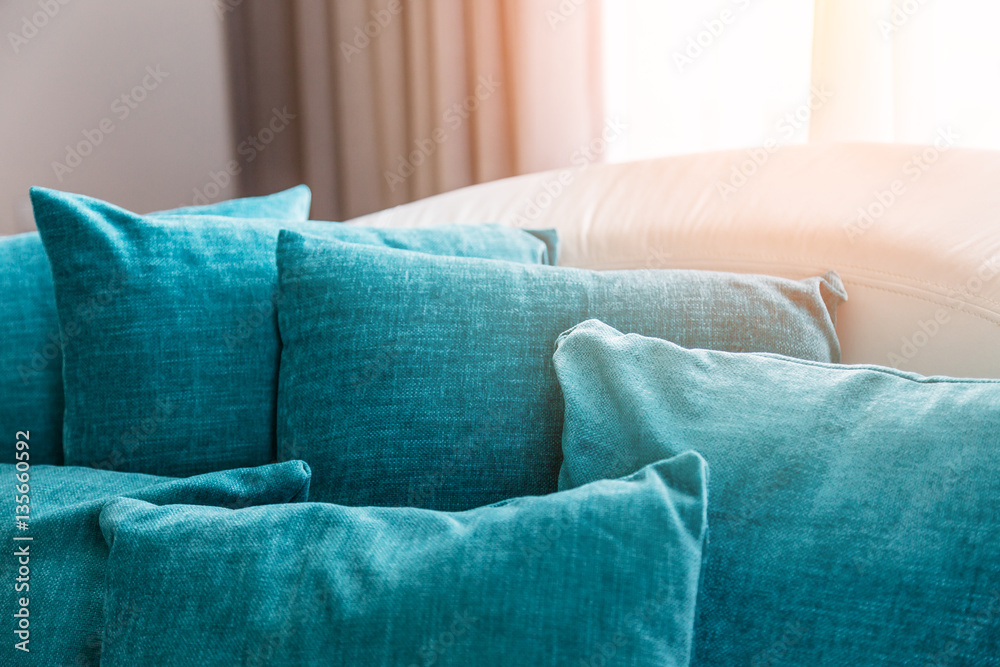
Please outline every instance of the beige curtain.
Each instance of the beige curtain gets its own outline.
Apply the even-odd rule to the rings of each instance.
[[[1000,148],[1000,86],[996,85],[1000,68],[1000,41],[996,36],[996,25],[1000,18],[1000,3],[983,0],[816,0],[812,70],[813,84],[833,91],[832,100],[813,115],[810,131],[810,141],[873,141],[915,143],[953,143],[984,148]]]
[[[816,0],[812,74],[814,86],[833,92],[829,102],[813,114],[810,127],[810,141],[891,141],[893,133],[893,65],[892,40],[881,38],[878,26],[879,17],[890,14],[893,0]]]
[[[296,49],[303,175],[315,194],[314,216],[344,219],[482,181],[568,165],[575,150],[599,134],[603,125],[600,38],[600,0],[295,0],[293,25]]]

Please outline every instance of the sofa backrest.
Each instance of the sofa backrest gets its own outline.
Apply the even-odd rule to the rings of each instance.
[[[350,222],[386,226],[419,226],[452,223],[497,222],[531,228],[555,227],[561,232],[561,264],[594,269],[649,268],[690,268],[761,273],[798,278],[836,268],[845,281],[851,300],[841,308],[838,323],[845,363],[874,363],[930,375],[1000,377],[1000,152],[951,148],[953,139],[943,132],[935,145],[844,144],[748,149],[671,157],[632,163],[581,167],[516,177],[469,187],[358,218]]]

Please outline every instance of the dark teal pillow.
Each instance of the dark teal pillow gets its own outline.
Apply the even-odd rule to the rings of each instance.
[[[12,661],[0,660],[3,665],[98,665],[102,643],[113,650],[128,634],[130,625],[159,610],[154,607],[129,606],[104,623],[103,606],[108,548],[97,522],[102,508],[108,502],[119,497],[135,498],[158,504],[216,505],[235,508],[272,503],[303,502],[308,496],[309,468],[298,461],[252,469],[235,470],[184,479],[174,479],[63,466],[39,466],[22,473],[10,464],[0,464],[0,482],[7,491],[29,498],[27,530],[18,530],[12,513],[4,522],[4,573],[9,576],[4,597],[4,646],[0,655],[10,655]],[[185,544],[174,544],[178,554],[187,549]]]
[[[694,665],[1000,665],[1000,407],[1000,381],[929,378],[878,367],[820,364],[776,356],[688,350],[666,341],[623,334],[599,322],[586,322],[561,338],[554,360],[565,398],[564,463],[559,488],[568,489],[635,470],[648,463],[692,448],[702,453],[712,468],[711,549],[700,592]]]
[[[353,508],[317,503],[236,511],[182,506],[158,507],[136,500],[121,500],[106,507],[99,520],[110,547],[106,604],[108,623],[123,626],[119,641],[103,652],[102,666],[214,664],[218,665],[361,665],[369,667],[426,666],[625,665],[659,667],[688,665],[705,528],[706,472],[702,458],[689,453],[648,467],[626,479],[600,482],[571,491],[452,514],[408,508]]]
[[[833,314],[845,295],[836,274],[799,282],[767,277],[693,271],[590,271],[463,258],[440,257],[342,243],[283,231],[277,249],[284,298],[278,306],[283,345],[278,406],[279,459],[306,459],[314,469],[313,500],[351,505],[416,506],[453,512],[519,496],[554,492],[561,460],[562,400],[550,358],[557,335],[586,318],[600,316],[628,330],[728,350],[773,351],[822,360],[840,359]]]
[[[416,249],[426,252],[488,256],[526,262],[549,262],[554,232],[533,233],[497,225],[404,229],[383,229],[330,223],[256,219],[236,222],[231,218],[203,216],[144,217],[90,198],[37,188],[31,190],[35,216],[52,265],[60,323],[67,333],[64,348],[65,417],[63,446],[66,464],[179,476],[267,463],[275,460],[275,408],[280,344],[274,308],[288,296],[278,291],[275,246],[279,228],[288,227],[355,242]]]
[[[49,262],[37,231],[16,236],[0,238],[0,342],[0,423],[7,429],[29,430],[32,434],[35,464],[62,464],[63,393],[61,340]],[[211,205],[150,214],[155,215],[173,214],[181,211],[190,215],[222,215],[240,218],[261,217],[307,220],[312,195],[305,185],[269,196],[240,199]]]

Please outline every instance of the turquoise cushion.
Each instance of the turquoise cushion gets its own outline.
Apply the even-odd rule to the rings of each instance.
[[[232,218],[200,216],[143,217],[94,199],[36,188],[32,192],[35,217],[51,262],[60,322],[67,334],[64,349],[65,414],[63,447],[66,464],[179,476],[267,463],[275,460],[275,408],[280,345],[274,308],[287,296],[278,291],[274,249],[279,228],[289,227],[360,243],[379,244],[440,253],[463,253],[528,262],[547,262],[553,237],[495,225],[407,229],[381,229],[332,223],[258,219],[235,222]]]
[[[624,480],[604,481],[566,492],[452,514],[408,508],[352,508],[322,504],[231,510],[181,506],[157,507],[134,499],[107,505],[99,520],[110,547],[106,600],[108,623],[122,626],[121,639],[103,653],[102,666],[213,664],[221,665],[500,666],[583,665],[688,666],[705,527],[706,471],[702,458],[689,453],[651,466]]]
[[[824,360],[840,358],[833,318],[844,292],[836,274],[799,282],[767,277],[691,271],[631,271],[603,272],[429,255],[348,244],[283,231],[277,248],[284,298],[278,307],[283,344],[278,410],[279,458],[308,460],[314,471],[313,500],[353,505],[415,506],[448,511],[464,510],[513,497],[554,492],[561,460],[562,401],[550,356],[559,333],[589,317],[601,316],[631,331],[680,339],[689,344],[735,350],[765,350]]]
[[[599,322],[586,322],[561,338],[554,360],[565,397],[564,463],[559,488],[568,489],[638,469],[648,462],[690,449],[702,452],[712,469],[711,545],[700,594],[694,665],[1000,665],[1000,513],[1000,381],[929,378],[878,367],[829,365],[767,355],[688,350],[666,341],[623,334]]]
[[[114,648],[127,634],[129,625],[156,608],[133,606],[104,623],[103,604],[108,549],[97,522],[102,508],[108,502],[119,497],[135,498],[158,504],[179,503],[233,507],[306,501],[310,471],[300,461],[257,468],[230,471],[183,479],[174,479],[63,466],[37,466],[29,470],[26,493],[30,500],[28,530],[16,530],[13,514],[3,521],[5,590],[4,599],[4,645],[0,655],[0,665],[98,665],[103,637],[105,647]],[[14,464],[0,464],[0,481],[13,502],[14,491],[22,492]],[[27,622],[26,633],[19,636],[13,631],[24,625],[15,615],[22,614]],[[24,641],[29,652],[22,652],[14,643]]]
[[[63,397],[61,340],[49,262],[37,231],[16,236],[0,238],[0,340],[0,421],[4,428],[30,430],[34,444],[33,453],[36,464],[62,464]],[[270,196],[241,199],[200,207],[192,207],[150,215],[171,214],[181,210],[190,215],[223,215],[242,218],[259,217],[285,217],[296,220],[308,219],[311,193],[304,185]]]
[[[309,219],[311,204],[311,192],[308,186],[300,185],[271,195],[234,199],[206,205],[182,207],[148,214],[156,216],[169,215],[213,215],[237,218],[261,218],[270,219],[277,218],[300,221]]]

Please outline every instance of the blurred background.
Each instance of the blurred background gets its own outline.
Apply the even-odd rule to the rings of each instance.
[[[713,150],[810,142],[857,141],[935,143],[1000,150],[1000,2],[985,0],[424,0],[2,0],[0,12],[0,234],[34,229],[27,188],[39,185],[92,195],[140,212],[273,192],[305,181],[313,188],[316,219],[345,219],[466,185],[533,171]]]

